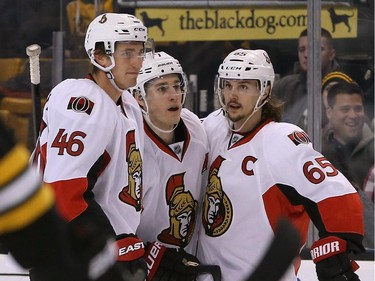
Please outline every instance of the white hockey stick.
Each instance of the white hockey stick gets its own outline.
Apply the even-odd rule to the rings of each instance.
[[[39,133],[40,123],[42,118],[41,115],[41,107],[40,84],[40,73],[39,56],[41,52],[41,48],[38,44],[34,44],[26,47],[26,52],[29,57],[30,67],[31,93],[32,91],[33,119],[33,127],[34,141],[36,142]]]

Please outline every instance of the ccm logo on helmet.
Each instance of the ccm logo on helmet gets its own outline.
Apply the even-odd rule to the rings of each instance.
[[[134,31],[146,31],[146,29],[141,27],[136,27],[135,26]]]
[[[310,251],[313,260],[314,259],[318,258],[324,255],[336,253],[336,252],[339,253],[343,251],[341,249],[340,251],[340,246],[339,241],[333,241],[316,247]]]

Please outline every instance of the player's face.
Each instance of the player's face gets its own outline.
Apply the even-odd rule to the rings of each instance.
[[[224,82],[222,91],[227,111],[228,117],[237,126],[241,126],[243,122],[245,122],[250,114],[252,114],[256,103],[260,94],[258,87],[258,82],[255,80],[232,80],[226,79]]]
[[[182,107],[182,103],[183,93],[181,87],[181,83],[178,74],[169,74],[159,78],[157,78],[147,83],[146,95],[146,99],[148,107],[148,110],[152,123],[158,127],[164,130],[170,130],[173,126],[179,122]]]
[[[116,49],[113,55],[115,62],[115,66],[112,70],[115,80],[117,84],[120,88],[125,89],[136,85],[136,81],[141,67],[143,62],[144,56],[144,44],[141,42],[118,42],[116,45]]]
[[[339,141],[344,144],[355,141],[362,136],[362,130],[365,120],[365,116],[362,99],[360,95],[354,94],[340,94],[335,97],[335,102],[332,108],[327,108],[327,116],[333,129],[334,133],[334,137]]]

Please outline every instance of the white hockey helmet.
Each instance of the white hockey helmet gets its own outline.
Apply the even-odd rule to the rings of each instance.
[[[145,84],[153,79],[161,77],[168,74],[178,74],[179,78],[180,78],[182,97],[183,98],[182,103],[184,103],[186,95],[188,91],[188,85],[187,81],[186,76],[178,60],[164,52],[158,52],[154,53],[147,53],[143,62],[142,67],[137,78],[137,88],[144,99],[146,98]]]
[[[120,41],[125,42],[134,41],[146,43],[147,39],[147,29],[141,21],[134,16],[129,14],[110,13],[106,13],[98,16],[92,21],[88,27],[85,38],[85,42],[84,44],[86,52],[91,61],[95,66],[104,71],[110,71],[115,65],[112,55],[115,50],[115,43]],[[106,54],[110,56],[112,63],[110,66],[105,68],[96,62],[94,56],[95,47],[97,42],[103,42]]]
[[[244,80],[251,79],[258,80],[259,84],[260,95],[254,109],[257,110],[265,104],[269,100],[267,99],[261,104],[259,104],[265,94],[265,90],[268,85],[272,88],[275,76],[272,63],[266,51],[260,49],[256,50],[237,49],[229,54],[224,60],[222,64],[219,66],[217,84],[215,90],[219,96],[219,100],[223,106],[223,103],[221,91],[223,87],[223,81],[226,79],[235,79]],[[267,94],[270,96],[271,91]]]

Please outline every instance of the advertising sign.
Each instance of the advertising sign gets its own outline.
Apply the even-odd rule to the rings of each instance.
[[[299,7],[293,8],[247,7],[245,8],[213,8],[209,9],[197,8],[192,9],[180,8],[142,8],[136,9],[136,16],[142,20],[149,30],[149,36],[158,41],[202,41],[225,40],[245,40],[290,39],[298,38],[300,32],[307,27],[307,10]],[[321,17],[322,26],[330,32],[334,38],[355,38],[357,35],[357,24],[358,12],[356,7],[323,7]]]

